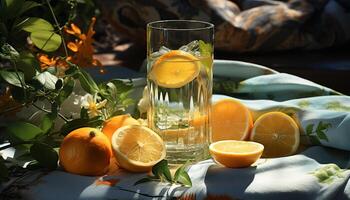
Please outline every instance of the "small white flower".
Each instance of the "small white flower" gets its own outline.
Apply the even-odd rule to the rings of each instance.
[[[81,106],[85,108],[87,110],[89,118],[92,118],[102,114],[101,109],[106,106],[107,101],[106,99],[101,102],[96,102],[101,98],[96,95],[86,94],[83,98]]]

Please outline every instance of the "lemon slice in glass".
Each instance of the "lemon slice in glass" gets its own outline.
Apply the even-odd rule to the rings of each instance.
[[[149,79],[153,80],[157,85],[162,87],[169,88],[179,88],[187,84],[193,80],[199,75],[200,69],[200,61],[196,57],[191,54],[181,50],[173,50],[166,53],[159,57],[157,61],[153,65],[149,74]]]

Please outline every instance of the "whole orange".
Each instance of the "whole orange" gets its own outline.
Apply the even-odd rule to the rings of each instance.
[[[111,118],[104,122],[103,125],[102,131],[108,138],[110,142],[112,137],[112,136],[115,131],[121,127],[128,125],[140,125],[140,122],[135,119],[134,118],[127,114],[123,115],[119,115]]]
[[[84,127],[75,130],[69,133],[64,139],[62,143],[59,151],[60,165],[68,172],[76,174],[83,175],[95,176],[102,175],[106,173],[108,169],[112,153],[110,141],[108,139],[102,132],[97,129],[88,127]]]

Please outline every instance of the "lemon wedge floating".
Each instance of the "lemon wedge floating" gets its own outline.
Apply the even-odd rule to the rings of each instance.
[[[200,63],[198,59],[191,54],[181,50],[173,50],[166,53],[159,57],[157,61],[153,65],[149,74],[149,79],[153,80],[156,84],[162,87],[169,88],[179,88],[187,84],[193,80],[199,75],[200,69]]]

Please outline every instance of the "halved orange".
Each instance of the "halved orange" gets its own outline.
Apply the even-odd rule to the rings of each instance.
[[[153,80],[156,84],[162,87],[169,88],[179,88],[185,85],[195,79],[199,75],[200,69],[200,62],[196,57],[191,54],[181,50],[173,50],[164,54],[158,58],[153,65],[149,74],[149,79]]]
[[[212,126],[212,138],[211,138],[213,142],[217,141],[226,140],[244,140],[248,138],[251,129],[253,125],[252,117],[248,108],[238,101],[231,99],[223,99],[213,104],[212,109],[212,120],[211,118]]]
[[[233,168],[248,167],[259,159],[264,149],[264,146],[260,144],[255,142],[246,141],[228,140],[220,141],[213,143],[209,146],[210,153],[215,161],[227,167]]]
[[[138,125],[128,125],[118,129],[112,136],[112,147],[119,166],[127,170],[134,172],[146,172],[151,170],[154,165],[160,161],[165,158],[166,151],[165,146],[163,141],[157,133],[146,127]]]
[[[256,121],[252,130],[250,140],[258,142],[266,146],[263,154],[264,157],[277,157],[290,155],[295,153],[299,146],[300,138],[299,129],[295,121],[289,116],[281,112],[269,112],[259,117]]]
[[[103,123],[102,131],[108,138],[111,141],[112,136],[115,131],[121,127],[128,125],[140,125],[140,122],[132,117],[132,116],[128,114],[123,114],[125,115],[121,115],[115,116],[107,120]]]

